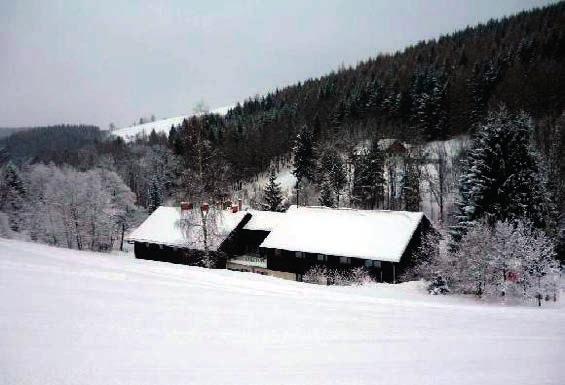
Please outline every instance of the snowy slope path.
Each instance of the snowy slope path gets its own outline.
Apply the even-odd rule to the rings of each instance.
[[[36,244],[0,239],[0,384],[374,384],[565,384],[565,308],[562,304],[545,308],[501,306],[480,304],[471,299],[426,296],[418,283],[343,288],[315,286],[260,276],[219,270],[215,271],[134,259],[130,257],[58,249]]]

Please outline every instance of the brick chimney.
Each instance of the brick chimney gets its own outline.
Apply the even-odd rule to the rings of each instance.
[[[182,202],[180,203],[181,211],[181,216],[187,216],[192,209],[193,208],[193,204],[190,202]]]
[[[194,205],[190,202],[182,202],[180,203],[181,211],[185,211],[192,210],[193,206]]]

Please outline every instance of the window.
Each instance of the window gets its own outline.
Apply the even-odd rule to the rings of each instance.
[[[318,254],[317,256],[317,260],[320,262],[327,262],[327,256],[323,254]]]
[[[340,257],[340,263],[343,264],[351,264],[351,258],[349,257]]]
[[[381,268],[381,261],[365,260],[365,267]]]
[[[305,258],[304,257],[304,253],[299,251],[296,251],[295,254],[296,258],[301,259]]]

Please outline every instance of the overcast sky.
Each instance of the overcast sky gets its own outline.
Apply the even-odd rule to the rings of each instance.
[[[181,115],[189,112],[199,100],[204,100],[211,108],[234,104],[238,100],[307,78],[322,75],[342,64],[352,64],[381,52],[392,52],[423,39],[431,38],[483,21],[549,3],[541,0],[365,0],[214,1],[210,0],[133,1],[111,0],[81,1],[53,1],[0,0],[0,127],[40,125],[62,123],[92,123],[106,129],[110,121],[121,127],[143,116],[154,114],[159,118]]]

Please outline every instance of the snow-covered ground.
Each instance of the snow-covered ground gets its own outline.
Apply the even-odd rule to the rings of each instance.
[[[322,287],[257,275],[219,270],[210,270],[135,259],[126,255],[107,255],[56,248],[0,238],[0,384],[247,384],[537,384],[565,384],[565,308],[562,304],[545,307],[486,305],[469,298],[427,296],[419,283],[357,287]]]
[[[149,135],[153,129],[158,133],[163,133],[168,134],[172,126],[176,126],[181,124],[183,120],[193,115],[182,115],[184,116],[179,116],[155,121],[122,128],[111,131],[112,135],[119,136],[128,141],[135,139],[136,136],[145,134]],[[210,111],[210,113],[214,113],[223,115],[227,113],[229,109],[233,108],[233,106],[227,106],[219,108]]]

